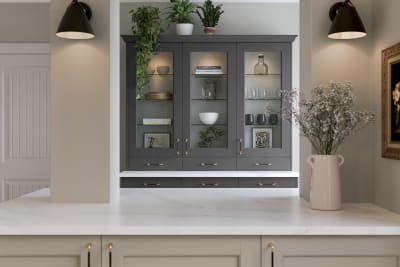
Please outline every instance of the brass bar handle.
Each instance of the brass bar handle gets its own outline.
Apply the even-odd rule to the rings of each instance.
[[[199,164],[201,165],[199,166],[206,167],[210,167],[208,166],[217,167],[218,166],[218,162],[211,163],[207,163],[203,162]]]
[[[270,250],[271,260],[271,267],[274,267],[274,260],[275,246],[273,242],[269,242],[267,246],[267,249]]]
[[[257,162],[256,161],[255,166],[260,167],[268,167],[272,166],[272,163],[267,163]]]
[[[241,137],[239,140],[239,154],[242,155],[243,155],[243,140]]]
[[[113,243],[109,243],[107,246],[108,251],[109,255],[109,267],[112,267],[112,256],[114,245]]]
[[[143,186],[146,187],[160,187],[161,185],[161,183],[145,183],[147,182],[143,183]]]
[[[184,141],[185,143],[185,152],[184,152],[186,156],[189,154],[189,139],[187,138],[186,137]]]
[[[167,165],[164,163],[156,163],[148,162],[144,164],[146,165],[144,166],[149,167],[163,167]]]
[[[90,267],[91,265],[91,254],[93,246],[93,245],[90,241],[87,245],[87,251],[88,255],[87,260],[87,266]]]
[[[180,141],[181,141],[179,137],[177,138],[176,139],[176,145],[177,149],[176,154],[178,157],[180,154],[179,147]]]
[[[221,185],[218,183],[207,183],[204,182],[200,183],[200,186],[205,187],[218,187]]]
[[[266,183],[258,182],[257,185],[258,187],[262,187],[266,186],[273,187],[277,186],[277,183],[276,182],[270,183]]]

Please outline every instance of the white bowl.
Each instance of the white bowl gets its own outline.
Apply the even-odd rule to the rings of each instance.
[[[219,113],[213,112],[205,112],[203,113],[199,113],[199,117],[201,122],[206,125],[211,125],[215,124],[218,119],[219,115]]]

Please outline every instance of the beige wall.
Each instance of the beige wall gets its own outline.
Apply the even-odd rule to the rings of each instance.
[[[371,33],[367,38],[356,40],[347,41],[331,40],[326,36],[331,23],[328,16],[329,7],[338,0],[307,0],[301,2],[303,9],[302,24],[312,24],[308,28],[303,26],[302,39],[308,37],[311,41],[312,56],[311,63],[311,77],[312,86],[331,81],[349,81],[353,83],[357,106],[360,109],[372,109],[372,91],[370,69],[370,57],[372,45]],[[373,160],[372,148],[373,132],[371,126],[363,130],[356,135],[348,138],[339,151],[345,158],[345,163],[342,168],[342,189],[344,202],[363,202],[372,200]],[[368,32],[372,33],[372,0],[353,0]],[[302,196],[308,199],[309,183],[307,169],[303,163],[302,174]],[[304,160],[308,155],[309,151],[303,142],[302,151],[300,158]],[[306,93],[311,88],[302,88]]]
[[[76,41],[61,39],[52,34],[51,39],[51,176],[51,196],[53,201],[62,202],[107,202],[110,198],[110,112],[110,62],[109,58],[110,38],[110,0],[85,0],[93,9],[92,25],[97,37],[93,40]],[[51,32],[55,32],[62,16],[70,1],[60,0],[52,0],[50,4],[51,19],[50,17]]]
[[[400,213],[400,160],[385,159],[381,157],[381,51],[390,46],[400,42],[399,19],[400,1],[396,0],[374,0],[373,5],[374,32],[373,55],[371,67],[371,71],[373,79],[373,89],[374,109],[378,115],[377,118],[378,120],[374,129],[375,136],[373,141],[374,145],[374,200],[377,204],[394,211]]]
[[[49,42],[50,23],[49,4],[43,3],[0,3],[0,42],[14,43],[23,42]]]

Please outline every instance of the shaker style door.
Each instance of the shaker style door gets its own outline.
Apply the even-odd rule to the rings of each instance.
[[[237,103],[238,107],[238,125],[237,132],[239,145],[237,150],[238,160],[238,166],[244,165],[247,168],[244,163],[240,163],[240,158],[253,157],[290,157],[291,151],[291,126],[290,122],[281,117],[284,102],[281,96],[281,90],[290,90],[292,85],[291,80],[292,73],[291,66],[291,44],[287,43],[270,43],[266,44],[250,43],[238,44],[238,99]],[[274,166],[266,166],[264,162],[254,161],[263,170],[274,170]],[[288,166],[283,168],[280,165],[279,170],[290,169],[290,161]],[[256,171],[257,166],[250,167]]]
[[[198,157],[234,157],[236,146],[235,141],[236,137],[236,113],[235,109],[236,93],[236,45],[231,43],[230,44],[220,43],[204,43],[200,44],[183,44],[183,51],[183,133],[183,158]]]
[[[127,169],[137,169],[137,166],[133,166],[135,163],[135,159],[145,157],[165,157],[174,158],[180,161],[181,155],[181,125],[182,121],[181,116],[181,80],[180,76],[181,70],[181,53],[180,45],[172,44],[161,44],[157,52],[150,62],[146,74],[148,84],[142,89],[137,88],[137,77],[136,54],[134,43],[127,43],[127,69],[126,112],[126,141]],[[148,165],[138,169],[161,169],[169,167]]]

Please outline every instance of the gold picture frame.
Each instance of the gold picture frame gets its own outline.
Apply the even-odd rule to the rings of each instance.
[[[382,51],[382,157],[393,159],[400,159],[400,42]]]

